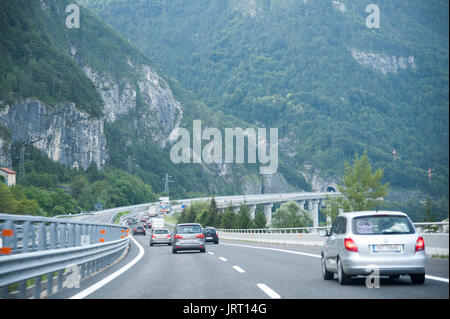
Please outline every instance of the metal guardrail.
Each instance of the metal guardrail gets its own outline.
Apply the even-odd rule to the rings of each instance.
[[[219,231],[226,233],[295,233],[316,233],[322,229],[330,229],[332,226],[323,226],[321,227],[304,227],[282,228],[263,228],[241,229],[216,229]],[[443,233],[448,231],[449,222],[423,222],[419,223],[413,223],[416,228],[419,232],[424,232],[428,226],[429,232]],[[433,228],[437,230],[433,232]]]
[[[65,219],[0,214],[0,298],[11,298],[11,284],[18,284],[18,298],[26,298],[28,293],[27,284],[27,279],[34,279],[34,298],[40,298],[42,294],[41,284],[42,276],[47,276],[47,295],[54,293],[53,280],[56,273],[57,289],[58,291],[71,284],[66,280],[76,275],[75,281],[79,281],[110,264],[115,261],[129,244],[128,228],[124,226],[76,221]]]

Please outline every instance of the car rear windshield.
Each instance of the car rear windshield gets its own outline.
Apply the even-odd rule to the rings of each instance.
[[[168,234],[169,233],[168,230],[155,230],[154,233],[157,234]]]
[[[214,229],[207,229],[203,232],[206,234],[215,234],[216,232],[216,230]]]
[[[411,234],[415,232],[413,226],[407,217],[403,216],[387,215],[379,215],[375,216],[367,216],[357,217],[353,218],[352,223],[352,230],[354,234],[363,235],[371,235],[394,234]]]
[[[182,234],[200,233],[202,232],[202,228],[198,225],[183,225],[177,227],[177,231],[175,232]]]

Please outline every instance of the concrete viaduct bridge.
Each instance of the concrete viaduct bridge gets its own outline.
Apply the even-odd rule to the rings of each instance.
[[[246,195],[222,196],[215,197],[217,204],[220,209],[224,209],[231,205],[237,212],[240,205],[245,203],[246,205],[250,206],[252,218],[254,217],[256,205],[264,205],[264,213],[269,226],[271,223],[273,203],[281,203],[291,201],[297,202],[301,208],[306,209],[309,213],[313,221],[313,227],[319,227],[319,205],[324,206],[324,200],[328,197],[333,198],[343,196],[337,192],[298,192],[294,193],[268,194]],[[209,201],[213,197],[202,197],[200,198],[196,198],[180,200],[175,201],[181,205],[172,207],[175,211],[180,210],[182,205],[188,206],[197,201]]]

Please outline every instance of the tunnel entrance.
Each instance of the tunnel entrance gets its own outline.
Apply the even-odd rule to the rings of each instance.
[[[334,187],[330,186],[328,187],[327,187],[326,191],[329,192],[336,192],[336,189]]]

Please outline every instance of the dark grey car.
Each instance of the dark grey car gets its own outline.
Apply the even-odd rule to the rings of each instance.
[[[178,251],[185,250],[199,250],[203,253],[206,251],[205,246],[205,237],[203,233],[203,230],[201,225],[197,223],[187,223],[176,225],[173,235],[172,249],[172,253],[176,254]]]

